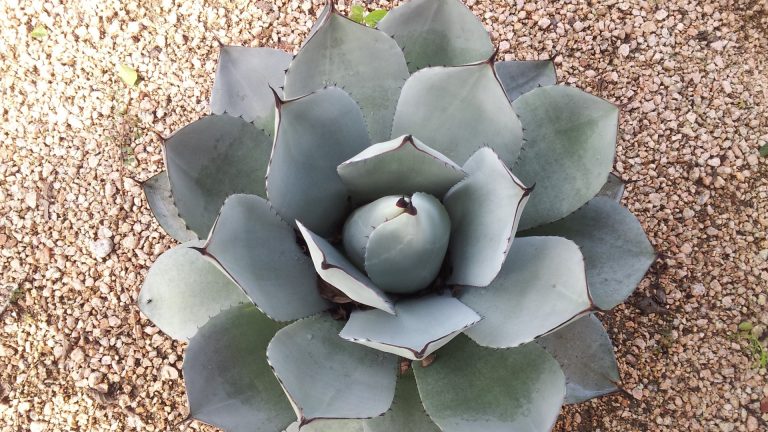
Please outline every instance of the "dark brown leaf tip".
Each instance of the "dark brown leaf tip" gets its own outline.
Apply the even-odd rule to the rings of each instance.
[[[400,208],[405,209],[405,213],[413,216],[417,214],[417,210],[413,204],[410,197],[403,196],[396,202],[396,206]]]

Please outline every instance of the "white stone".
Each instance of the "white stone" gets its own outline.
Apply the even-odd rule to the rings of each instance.
[[[630,51],[630,46],[627,44],[623,44],[619,47],[618,52],[618,54],[622,57],[626,57],[629,55]]]
[[[177,369],[169,365],[165,365],[161,368],[160,373],[160,375],[161,379],[166,380],[175,380],[179,378],[179,373]]]
[[[105,240],[104,238],[91,242],[90,249],[92,254],[97,258],[103,258],[107,256],[112,252],[114,245],[111,239],[106,238]]]

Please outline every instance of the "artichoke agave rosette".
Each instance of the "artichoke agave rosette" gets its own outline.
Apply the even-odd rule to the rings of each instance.
[[[229,430],[281,431],[287,428],[320,431],[535,431],[551,429],[563,402],[574,403],[616,391],[620,379],[609,336],[594,314],[625,301],[656,257],[637,219],[618,203],[623,187],[611,174],[619,113],[617,106],[577,89],[556,84],[551,61],[495,62],[490,37],[471,12],[457,0],[414,0],[391,11],[374,30],[346,19],[329,2],[296,57],[273,49],[222,46],[211,102],[211,114],[181,129],[163,142],[167,170],[143,183],[148,202],[160,225],[182,244],[164,253],[150,269],[138,299],[142,312],[171,337],[189,341],[183,367],[192,418]]]

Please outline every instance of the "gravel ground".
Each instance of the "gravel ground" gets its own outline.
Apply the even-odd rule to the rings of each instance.
[[[180,373],[184,344],[172,341],[140,315],[134,302],[149,265],[173,243],[154,222],[137,183],[163,168],[159,135],[165,135],[206,113],[217,57],[216,37],[224,43],[297,49],[320,6],[319,2],[220,0],[207,2],[148,0],[120,7],[117,1],[4,0],[0,6],[0,249],[0,311],[0,427],[7,431],[114,430],[171,430],[188,412]],[[579,86],[623,106],[616,170],[629,184],[625,204],[640,218],[661,257],[630,302],[605,315],[617,349],[625,393],[565,409],[557,431],[768,431],[768,386],[765,368],[757,366],[748,338],[738,336],[738,324],[748,320],[758,341],[768,325],[768,159],[759,157],[758,148],[768,142],[768,3],[764,1],[666,1],[539,2],[524,0],[467,1],[492,33],[503,59],[555,58],[563,82]],[[142,82],[132,89],[119,80],[115,69],[124,63],[137,69]],[[40,24],[48,34],[37,38],[30,34]],[[212,430],[194,422],[191,429]]]

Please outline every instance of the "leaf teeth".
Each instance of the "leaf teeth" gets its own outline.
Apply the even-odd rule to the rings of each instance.
[[[432,295],[416,299],[402,300],[396,306],[397,316],[386,315],[378,311],[354,311],[340,335],[344,339],[413,360],[420,360],[428,356],[448,342],[461,332],[481,321],[481,317],[453,297]]]

